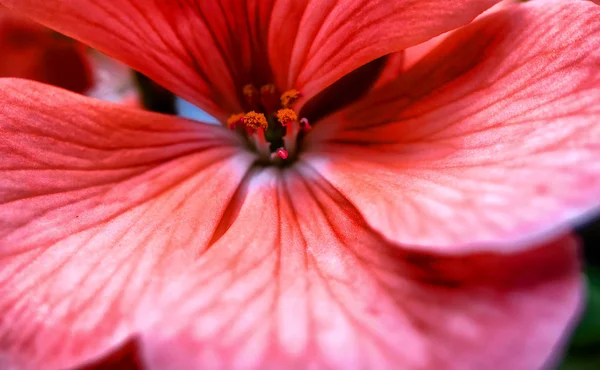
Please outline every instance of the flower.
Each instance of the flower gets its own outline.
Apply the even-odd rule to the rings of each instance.
[[[123,64],[43,26],[17,14],[5,8],[0,5],[0,52],[2,56],[0,63],[0,77],[14,77],[30,79],[61,87],[68,90],[104,100],[139,106],[139,98],[132,77],[132,71]]]
[[[92,84],[92,72],[85,54],[85,46],[67,38],[32,21],[17,15],[0,6],[0,52],[3,56],[0,60],[0,77],[13,77],[26,78],[62,87],[69,90],[82,93],[88,90]]]
[[[0,82],[0,364],[28,369],[70,368],[101,357],[128,340],[136,341],[141,361],[150,369],[270,368],[537,369],[557,359],[565,336],[580,307],[582,292],[575,239],[567,234],[573,223],[597,210],[600,192],[600,36],[600,8],[588,1],[534,1],[501,10],[469,23],[495,1],[424,0],[420,1],[180,0],[134,1],[0,0],[37,20],[122,60],[214,115],[224,126],[210,125],[99,101],[22,79]],[[397,68],[401,50],[468,23],[452,33],[408,70]],[[396,76],[385,75],[389,59]]]

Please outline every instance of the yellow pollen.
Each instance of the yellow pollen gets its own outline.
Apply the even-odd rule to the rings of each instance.
[[[244,113],[240,113],[236,114],[231,114],[227,120],[227,124],[228,128],[233,129],[235,128],[235,125],[239,123],[244,117]]]
[[[248,127],[254,129],[261,129],[266,130],[268,126],[267,120],[264,114],[260,113],[256,113],[254,110],[250,112],[245,114],[243,118],[243,123]]]
[[[259,93],[257,89],[252,84],[248,84],[243,87],[242,91],[244,95],[245,96],[251,98],[257,96],[258,96]]]
[[[297,120],[297,115],[292,109],[284,108],[286,109],[281,109],[277,112],[277,116],[278,120],[282,125],[283,126],[287,126],[288,124]]]
[[[300,92],[297,90],[293,89],[285,92],[281,95],[281,104],[284,108],[288,108],[298,101],[298,100],[301,96]]]

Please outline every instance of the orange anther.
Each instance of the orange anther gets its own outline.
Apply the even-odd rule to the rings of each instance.
[[[244,85],[242,91],[245,97],[250,98],[257,98],[259,94],[259,92],[254,85],[250,84]]]
[[[240,113],[236,114],[231,114],[227,120],[227,125],[229,129],[234,130],[238,124],[241,124],[244,117],[244,113]]]
[[[277,113],[277,117],[282,126],[286,126],[290,123],[295,122],[298,118],[296,112],[291,109],[286,108],[284,109],[280,109]]]
[[[260,91],[262,95],[269,94],[273,94],[276,92],[276,88],[274,84],[266,84],[261,87]]]
[[[259,109],[260,105],[260,93],[253,84],[248,84],[243,87],[242,91],[244,96],[244,98],[250,109]]]
[[[243,118],[243,122],[246,127],[253,129],[261,129],[266,130],[268,126],[267,120],[264,114],[260,113],[256,113],[254,110],[250,112],[245,114]]]
[[[301,93],[297,90],[294,89],[286,91],[280,96],[281,104],[284,108],[288,108],[297,102],[300,97],[301,97]]]

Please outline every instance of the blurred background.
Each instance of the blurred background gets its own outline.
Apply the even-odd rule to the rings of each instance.
[[[571,339],[567,355],[559,370],[596,370],[600,369],[600,252],[597,247],[600,243],[600,219],[596,219],[584,226],[575,230],[582,240],[583,248],[583,255],[585,266],[585,272],[588,282],[588,299],[585,312],[574,334]]]
[[[0,5],[0,77],[14,77],[27,78],[54,85],[92,97],[168,114],[177,114],[210,121],[211,117],[162,88],[142,74],[133,71],[121,63],[67,37],[13,14]],[[570,340],[567,354],[559,370],[600,370],[600,251],[596,246],[600,244],[600,217],[576,230],[582,241],[585,266],[584,272],[588,281],[588,299],[585,312],[576,331]],[[115,361],[92,365],[89,369],[113,369],[123,362],[134,363],[135,359],[123,359],[130,357],[133,350],[124,347],[123,353],[114,354]]]

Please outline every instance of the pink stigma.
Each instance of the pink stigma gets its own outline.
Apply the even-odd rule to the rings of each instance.
[[[278,148],[280,149],[277,149],[276,153],[278,157],[284,160],[288,158],[288,152],[287,150],[283,148]]]

